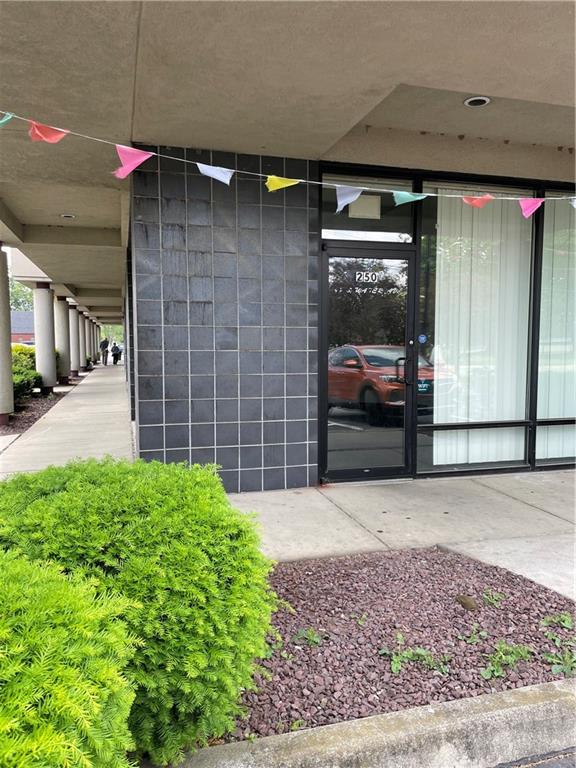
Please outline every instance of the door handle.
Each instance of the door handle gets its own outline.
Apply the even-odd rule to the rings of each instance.
[[[406,385],[412,385],[411,368],[411,354],[405,357],[400,357],[396,359],[396,373],[397,379],[400,383],[404,383]],[[402,378],[400,375],[400,365],[401,361],[404,361],[404,375]]]
[[[413,359],[411,350],[409,350],[404,364],[404,381],[406,385],[410,385],[413,383],[412,376],[412,359]]]

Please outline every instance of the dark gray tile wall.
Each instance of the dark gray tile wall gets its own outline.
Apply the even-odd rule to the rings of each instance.
[[[133,319],[134,302],[133,293],[133,281],[132,258],[131,248],[128,248],[127,253],[126,278],[125,305],[125,322],[124,326],[125,334],[125,350],[124,355],[126,376],[129,389],[131,417],[131,421],[135,421],[136,417],[135,392],[134,359],[134,335],[133,330],[134,326]]]
[[[170,157],[152,158],[133,174],[132,227],[137,427],[140,455],[151,460],[219,463],[227,491],[247,491],[299,487],[317,484],[317,431],[318,261],[319,257],[318,186],[299,185],[270,194],[261,179],[237,173],[229,186],[200,175],[194,163],[182,163],[174,158],[280,176],[318,179],[317,164],[306,161],[189,149],[151,148]]]

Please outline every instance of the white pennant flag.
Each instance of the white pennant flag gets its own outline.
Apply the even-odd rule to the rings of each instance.
[[[573,208],[574,207],[576,210],[576,198],[571,198],[569,201]]]
[[[364,190],[353,187],[343,186],[337,186],[336,189],[337,204],[336,213],[341,212],[345,206],[357,200]]]
[[[232,177],[235,171],[225,168],[202,164],[203,163],[196,163],[198,168],[203,175],[213,178],[228,185],[229,185]]]

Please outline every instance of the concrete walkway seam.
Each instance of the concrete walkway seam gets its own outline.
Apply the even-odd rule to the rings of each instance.
[[[206,748],[188,757],[181,768],[385,768],[484,768],[517,759],[519,755],[538,754],[566,749],[574,740],[576,705],[573,680],[549,683],[405,710],[282,735],[263,738],[252,743],[240,742]]]
[[[383,545],[388,549],[392,549],[383,539],[376,534],[370,528],[366,526],[337,503],[323,492],[322,487],[317,487],[316,489],[321,496],[325,499],[337,510],[344,515],[356,525],[361,528],[371,536],[379,545]]]
[[[474,482],[482,487],[495,491],[500,494],[515,501],[520,501],[526,505],[560,520],[566,520],[561,516],[556,514],[538,505],[515,496],[500,489],[496,489],[492,486],[484,482],[479,478],[473,478],[473,482]]]

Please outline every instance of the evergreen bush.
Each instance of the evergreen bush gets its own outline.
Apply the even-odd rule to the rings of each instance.
[[[18,366],[14,366],[12,372],[14,399],[16,401],[20,400],[24,397],[31,395],[35,387],[40,387],[42,383],[42,376],[36,371]]]
[[[31,346],[20,344],[14,344],[12,347],[12,359],[13,365],[34,370],[36,365],[35,360],[35,348]]]
[[[42,377],[35,369],[35,351],[33,347],[22,345],[12,345],[12,370],[14,399],[17,401],[32,394],[33,388],[42,386]]]
[[[129,768],[126,751],[133,746],[128,727],[128,718],[135,693],[121,672],[133,651],[125,626],[117,617],[127,606],[127,601],[102,594],[97,597],[94,587],[84,579],[63,576],[54,564],[30,562],[12,552],[0,551],[0,765],[5,768]]]
[[[254,522],[230,506],[215,468],[138,461],[133,464],[107,459],[72,463],[62,468],[53,467],[32,475],[21,475],[0,485],[0,546],[17,548],[33,558],[56,560],[68,569],[77,569],[96,580],[101,590],[114,590],[138,604],[125,613],[130,630],[141,640],[128,672],[137,687],[129,723],[140,754],[148,753],[154,762],[164,764],[178,757],[182,749],[221,735],[234,726],[242,690],[252,686],[255,659],[264,657],[274,598],[266,582],[271,563],[261,554]]]

